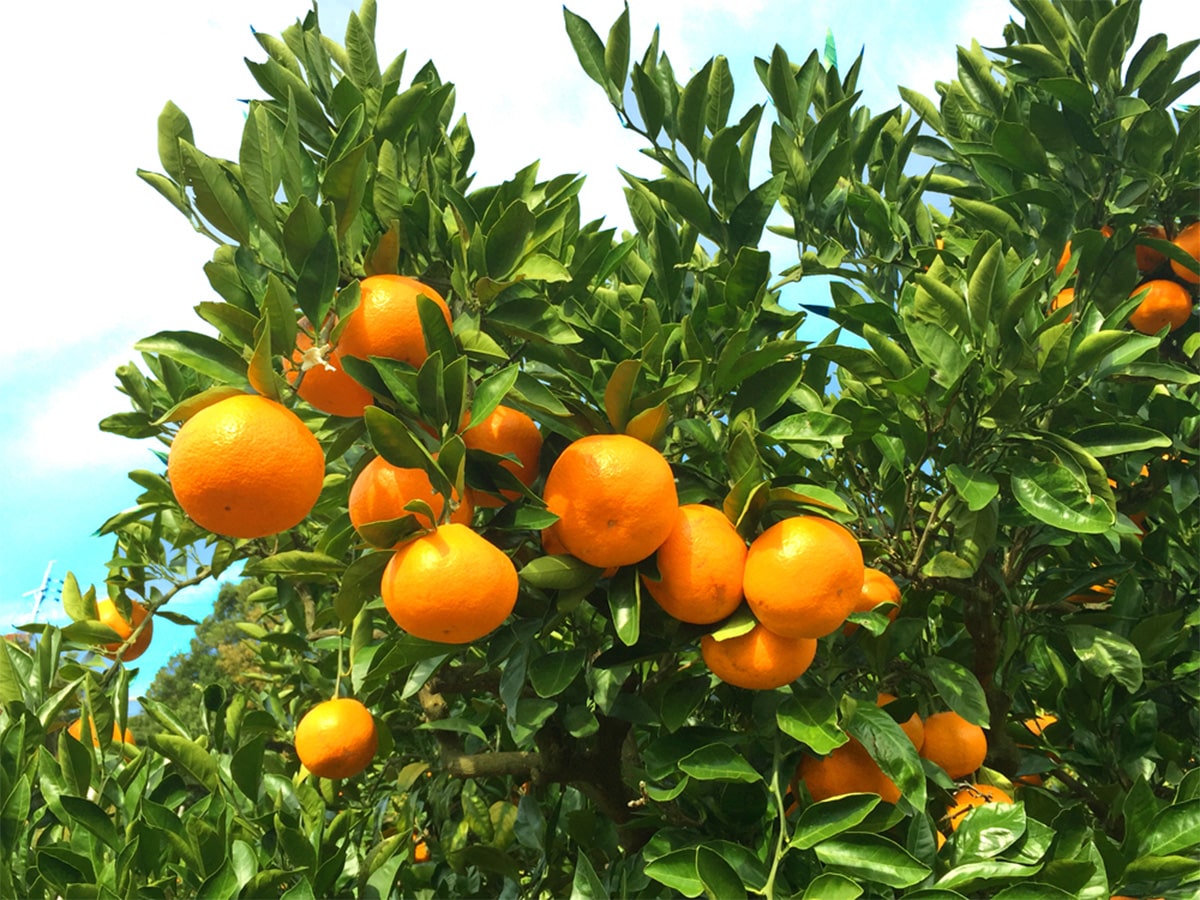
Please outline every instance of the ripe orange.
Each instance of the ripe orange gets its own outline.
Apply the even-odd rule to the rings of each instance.
[[[742,635],[718,641],[710,634],[701,638],[701,654],[710,670],[723,682],[751,690],[770,690],[789,684],[807,671],[816,655],[816,640],[808,638],[788,638],[777,635],[757,623],[752,630]]]
[[[1051,714],[1041,715],[1024,721],[1023,726],[1035,736],[1041,736],[1046,728],[1054,724],[1058,721],[1057,717]]]
[[[172,443],[168,461],[168,477],[180,506],[197,524],[215,533],[236,538],[256,538],[278,533],[298,525],[311,511],[321,492],[326,464],[320,444],[300,419],[286,407],[260,396],[245,394],[221,400],[197,412],[183,424]]]
[[[373,396],[366,388],[342,369],[339,352],[330,349],[325,356],[325,364],[317,364],[304,371],[297,394],[312,407],[328,414],[346,417],[359,417],[373,401]],[[307,333],[300,331],[297,336],[296,346],[291,363],[285,360],[284,368],[288,381],[293,384],[299,379],[299,370],[304,355],[314,344]]]
[[[461,645],[477,640],[498,627],[513,610],[518,594],[518,576],[512,561],[505,553],[463,524],[449,524],[398,547],[383,574],[380,593],[388,612],[401,628],[420,639]]]
[[[742,598],[742,583],[747,551],[746,545],[734,526],[720,510],[699,504],[688,504],[678,507],[674,526],[666,540],[658,549],[656,557],[660,580],[655,581],[643,575],[643,582],[651,595],[668,614],[681,621],[694,624],[711,624],[727,617],[740,605]]]
[[[783,636],[820,638],[836,630],[860,602],[865,576],[862,553],[853,535],[843,526],[822,517],[802,515],[786,519],[767,529],[752,542],[748,550],[743,585],[746,599],[756,617],[764,626]]]
[[[1067,287],[1060,291],[1052,300],[1049,308],[1050,312],[1056,311],[1062,307],[1070,304],[1074,302],[1075,289],[1072,287]],[[1068,315],[1063,322],[1071,322],[1073,315]]]
[[[466,447],[499,455],[512,454],[519,462],[505,460],[500,465],[513,474],[527,487],[531,486],[538,476],[538,464],[543,442],[542,436],[534,420],[521,411],[498,405],[484,420],[466,429],[462,434]],[[521,495],[516,491],[506,489],[501,492],[504,500],[486,492],[471,490],[470,494],[476,506],[487,508],[501,507],[505,501],[512,502]]]
[[[656,449],[633,437],[620,434],[601,434],[582,437],[569,445],[552,466],[545,483],[544,498],[549,509],[560,517],[554,528],[564,547],[574,556],[591,565],[605,568],[636,563],[653,554],[669,535],[675,523],[678,502],[673,473],[665,458]]]
[[[431,857],[431,852],[426,841],[414,835],[413,858],[414,863],[421,863],[428,862]]]
[[[1060,274],[1066,266],[1069,261],[1071,254],[1071,241],[1067,240],[1055,270],[1056,275]],[[1110,226],[1106,225],[1101,227],[1100,231],[1104,237],[1111,238],[1114,232]]]
[[[984,762],[988,749],[986,735],[981,727],[970,723],[953,711],[945,711],[930,716],[924,720],[924,741],[920,751],[920,755],[942,767],[951,778],[962,778],[977,770]]]
[[[835,749],[827,756],[820,758],[807,756],[802,759],[797,771],[799,780],[804,782],[814,801],[820,801],[847,793],[876,793],[887,802],[895,804],[899,800],[900,791],[893,781],[885,775],[863,745],[853,737],[848,742]]]
[[[954,802],[947,810],[947,816],[951,829],[956,831],[969,812],[976,807],[989,803],[1003,803],[1012,804],[1013,800],[1006,792],[992,785],[982,784],[973,784],[961,789],[954,794]]]
[[[1087,592],[1068,596],[1065,601],[1079,604],[1100,603],[1104,602],[1114,594],[1116,583],[1110,579],[1109,582],[1103,585],[1094,585],[1089,588]]]
[[[852,612],[869,612],[883,602],[897,604],[887,613],[889,621],[895,621],[900,611],[901,591],[894,581],[884,571],[868,566],[864,570],[864,582],[859,598]],[[857,623],[847,622],[843,629],[845,636],[854,633],[859,627]]]
[[[1166,258],[1163,253],[1138,241],[1135,245],[1135,256],[1137,268],[1145,274],[1158,268]],[[1165,229],[1160,225],[1150,225],[1139,229],[1139,235],[1163,240],[1167,239]]]
[[[340,354],[365,359],[375,356],[403,361],[418,369],[428,354],[418,312],[417,299],[420,294],[426,296],[440,307],[448,326],[452,323],[449,308],[444,299],[433,289],[410,277],[391,274],[380,274],[363,279],[360,284],[361,295],[359,304],[348,318],[339,339],[337,348]]]
[[[120,637],[122,641],[105,645],[103,654],[111,656],[116,654],[122,644],[147,617],[147,608],[137,600],[131,600],[131,621],[125,619],[112,599],[104,598],[97,603],[97,615],[100,622],[115,631]],[[133,644],[127,648],[122,656],[122,661],[131,662],[139,657],[147,648],[151,642],[153,631],[153,619],[151,619],[142,630]]]
[[[1200,221],[1190,224],[1181,230],[1173,241],[1175,245],[1189,254],[1195,259],[1200,259]],[[1176,276],[1182,280],[1194,284],[1200,283],[1200,274],[1172,259],[1171,267]]]
[[[415,500],[422,500],[430,506],[436,518],[440,520],[445,506],[445,498],[435,491],[428,475],[424,469],[393,466],[382,457],[376,457],[363,468],[351,487],[348,506],[351,522],[357,530],[369,523],[397,519],[409,514],[404,505]],[[468,498],[463,500],[451,514],[449,521],[466,525],[471,523],[473,508]],[[428,515],[412,513],[424,528],[433,528],[438,523],[429,521]]]
[[[924,724],[918,713],[914,712],[905,722],[897,723],[919,752],[924,744]],[[897,700],[897,697],[888,693],[882,692],[877,695],[877,706],[884,707]]]
[[[320,703],[307,712],[297,725],[295,733],[295,749],[300,760],[311,773],[320,777],[333,779],[353,777],[366,769],[376,754],[379,739],[371,712],[360,701],[350,698],[337,698]]]
[[[113,742],[137,745],[132,733],[127,726],[123,734],[118,723],[114,720],[113,727]],[[82,741],[82,719],[76,719],[67,727],[67,732],[77,740]],[[90,729],[94,746],[99,746],[100,742],[94,721],[92,720]]]
[[[1176,282],[1165,279],[1156,279],[1144,283],[1135,290],[1135,294],[1148,290],[1140,304],[1129,316],[1129,324],[1143,334],[1156,334],[1166,325],[1172,331],[1182,326],[1190,317],[1193,306],[1192,298],[1188,290]]]

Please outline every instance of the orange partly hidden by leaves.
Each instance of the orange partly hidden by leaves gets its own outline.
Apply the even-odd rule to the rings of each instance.
[[[822,758],[805,756],[798,767],[798,777],[806,786],[814,801],[818,802],[847,793],[876,793],[887,802],[895,804],[899,800],[900,792],[897,786],[880,768],[862,744],[853,737],[849,741]]]
[[[819,516],[796,516],[779,522],[765,531],[752,542],[748,551],[743,585],[746,599],[758,621],[777,634],[793,637],[823,637],[840,627],[860,602],[865,573],[861,549],[852,534],[843,526]]]
[[[988,749],[986,735],[982,728],[969,722],[952,710],[931,715],[924,722],[924,741],[920,751],[920,755],[942,767],[951,778],[962,778],[977,770],[984,762]]]
[[[120,636],[122,641],[105,645],[104,649],[105,655],[115,655],[121,647],[124,640],[128,639],[133,632],[147,617],[147,608],[137,600],[131,600],[131,620],[125,619],[112,599],[104,598],[97,603],[97,616],[99,621],[113,630]],[[128,647],[122,655],[124,662],[130,662],[140,657],[150,644],[153,632],[153,619],[147,622],[132,645]]]
[[[288,530],[303,521],[320,497],[325,471],[325,459],[320,444],[302,421],[286,407],[260,396],[245,394],[221,400],[197,412],[182,425],[170,448],[167,475],[180,506],[199,525],[219,535],[238,538],[259,538]]]
[[[882,571],[872,567],[865,567],[863,586],[857,603],[852,612],[869,612],[883,602],[895,604],[887,613],[889,621],[895,621],[900,611],[901,591],[892,578]],[[859,627],[857,623],[849,622],[843,628],[843,634],[849,635],[855,632]]]
[[[655,581],[643,575],[643,582],[651,595],[668,614],[681,621],[694,624],[711,624],[726,618],[741,604],[743,576],[747,551],[746,545],[731,522],[720,510],[699,504],[689,504],[678,507],[674,526],[666,540],[658,549],[656,559],[660,580]]]
[[[1144,283],[1135,290],[1134,294],[1146,292],[1140,304],[1129,316],[1129,324],[1142,334],[1157,334],[1164,326],[1174,331],[1186,323],[1192,312],[1193,300],[1188,290],[1176,282],[1165,279],[1155,279]]]
[[[1166,257],[1163,253],[1139,241],[1135,245],[1135,256],[1137,268],[1144,274],[1155,270],[1163,263]],[[1160,225],[1151,225],[1139,229],[1138,238],[1146,237],[1167,240],[1165,229]]]
[[[407,632],[422,639],[453,644],[469,643],[486,635],[500,625],[513,610],[518,594],[518,576],[510,557],[463,524],[449,524],[400,546],[387,564],[382,577],[381,596],[392,619]]]
[[[339,353],[333,349],[325,354],[324,363],[318,363],[303,371],[302,379],[299,372],[305,353],[313,347],[313,341],[308,334],[302,331],[297,334],[296,349],[290,362],[285,360],[284,368],[288,381],[294,385],[299,379],[298,396],[315,409],[333,415],[348,417],[361,417],[366,407],[372,404],[373,396],[366,388],[343,370]]]
[[[1068,263],[1071,255],[1071,241],[1067,240],[1059,260],[1056,265],[1055,274],[1057,275],[1061,273]],[[1100,228],[1100,231],[1104,237],[1109,238],[1115,233],[1110,226],[1106,225]]]
[[[1200,260],[1200,221],[1190,224],[1181,230],[1172,243],[1186,252],[1195,260]],[[1182,280],[1194,284],[1200,283],[1200,274],[1176,261],[1171,259],[1171,267],[1175,275]]]
[[[426,296],[440,308],[447,324],[451,324],[450,310],[444,299],[430,287],[410,277],[391,274],[369,276],[360,282],[361,295],[359,304],[349,316],[338,340],[337,349],[341,355],[365,359],[374,356],[400,360],[418,369],[428,356],[424,335],[419,316],[417,299],[420,294]]]
[[[675,523],[678,502],[672,469],[659,451],[637,439],[620,433],[585,436],[571,443],[553,464],[545,482],[544,498],[550,511],[560,516],[554,530],[567,551],[590,565],[606,568],[639,562],[654,553],[669,535]]]
[[[1056,716],[1051,714],[1044,714],[1026,720],[1022,723],[1025,729],[1029,731],[1036,736],[1041,736],[1046,728],[1056,723],[1058,720]]]
[[[1063,307],[1072,304],[1074,300],[1075,290],[1073,287],[1067,287],[1060,291],[1051,302],[1050,307],[1050,312],[1054,312]],[[1072,321],[1072,315],[1070,314],[1064,318],[1064,323]]]
[[[521,411],[506,406],[497,406],[485,419],[461,432],[466,448],[498,455],[513,455],[519,462],[504,460],[500,465],[527,487],[531,486],[538,476],[538,464],[543,442],[541,433],[533,419]],[[469,494],[477,507],[488,508],[499,507],[518,498],[520,494],[513,490],[501,490],[503,499],[482,491],[470,490]]]
[[[919,752],[924,744],[924,724],[918,713],[914,712],[908,719],[903,722],[897,723]],[[877,697],[876,705],[882,708],[897,700],[896,696],[882,691]]]
[[[131,745],[136,744],[133,734],[127,726],[123,734],[118,723],[114,720],[112,740],[117,743],[123,743]],[[76,719],[67,728],[68,733],[78,740],[82,741],[82,719]],[[94,720],[90,728],[94,746],[99,746],[100,742]]]
[[[960,789],[954,795],[952,804],[947,808],[947,816],[951,829],[956,831],[969,812],[975,808],[990,803],[1003,803],[1010,804],[1014,801],[1006,792],[994,786],[985,784],[974,784]]]
[[[542,544],[543,552],[548,555],[571,555],[557,534],[556,525],[551,525],[541,531],[540,535]],[[611,566],[604,569],[601,577],[610,578],[618,572],[619,566]]]
[[[806,638],[786,638],[773,633],[760,624],[756,624],[750,631],[742,635],[718,641],[710,634],[701,638],[701,654],[709,668],[722,682],[752,690],[769,690],[789,684],[808,670],[815,656],[817,640]]]
[[[300,760],[309,771],[320,777],[333,779],[353,777],[365,770],[375,756],[378,745],[378,736],[372,715],[360,701],[350,698],[339,698],[320,703],[303,716],[295,731],[295,749]]]
[[[412,513],[424,528],[432,528],[438,523],[430,521],[428,516],[419,512],[411,513],[405,509],[406,504],[420,499],[429,505],[436,519],[441,519],[445,506],[445,498],[436,492],[425,469],[398,467],[377,456],[363,468],[352,485],[349,497],[349,515],[353,526],[361,532],[364,526],[370,523],[397,519]],[[473,512],[469,498],[459,503],[450,516],[451,523],[470,524]]]
[[[1066,602],[1081,604],[1100,603],[1105,602],[1113,596],[1116,586],[1116,582],[1110,579],[1106,584],[1092,586],[1084,593],[1070,595],[1066,598]]]

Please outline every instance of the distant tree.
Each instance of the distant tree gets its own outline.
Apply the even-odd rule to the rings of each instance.
[[[198,624],[188,650],[173,655],[167,665],[158,673],[143,699],[143,704],[161,712],[166,709],[193,736],[204,732],[204,690],[213,685],[228,691],[234,687],[252,683],[265,672],[256,663],[257,653],[238,623],[254,622],[263,615],[249,599],[262,585],[253,579],[245,579],[238,583],[226,582],[222,584],[212,613]],[[160,730],[164,727],[150,715],[144,712],[132,718],[131,725],[136,735]]]

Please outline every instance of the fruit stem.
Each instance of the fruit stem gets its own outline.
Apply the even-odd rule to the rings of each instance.
[[[764,897],[770,900],[775,896],[775,882],[780,864],[787,848],[788,833],[786,804],[781,787],[782,771],[781,773],[782,751],[778,731],[774,735],[771,788],[778,812],[779,827],[775,850],[769,875],[762,892]]]

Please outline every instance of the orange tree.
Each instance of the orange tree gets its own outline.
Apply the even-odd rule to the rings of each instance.
[[[1134,50],[1138,3],[1023,1],[993,48],[960,47],[956,77],[876,115],[859,104],[859,57],[846,69],[814,52],[796,63],[781,46],[754,64],[770,100],[735,112],[729,63],[718,55],[680,84],[657,37],[633,64],[627,11],[601,36],[567,10],[567,39],[662,174],[626,179],[633,234],[580,220],[578,176],[543,178],[533,164],[498,186],[472,184],[473,138],[431,63],[404,81],[404,55],[380,68],[369,0],[336,43],[321,34],[315,11],[276,38],[264,34],[238,160],[206,156],[182,111],[169,103],[159,121],[161,172],[139,173],[217,247],[205,269],[216,295],[196,306],[205,327],[150,335],[116,376],[132,407],[103,421],[105,430],[163,442],[159,468],[129,473],[144,493],[101,527],[116,547],[99,592],[68,580],[63,601],[75,624],[0,647],[0,894],[7,896],[499,896],[1108,897],[1111,893],[1192,896],[1200,844],[1200,776],[1196,763],[1198,433],[1195,231],[1200,113],[1174,104],[1198,77],[1179,74],[1192,48],[1156,35]],[[145,706],[158,728],[125,744],[130,654],[180,589],[240,571],[261,581],[244,631],[258,649],[246,680],[197,691],[198,731],[163,704]],[[1147,335],[1128,325],[1154,279],[1182,286],[1184,300]],[[372,475],[368,520],[351,521],[351,486],[374,458],[392,474]],[[797,336],[813,310],[837,326],[816,344]],[[502,404],[512,426],[470,437]]]

